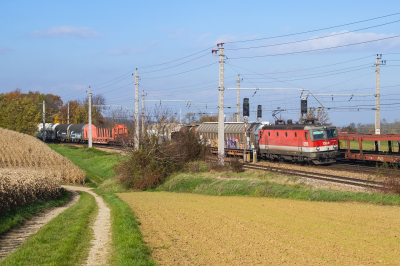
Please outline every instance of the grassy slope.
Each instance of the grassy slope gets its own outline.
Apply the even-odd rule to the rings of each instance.
[[[30,204],[3,212],[0,216],[0,235],[22,224],[27,220],[32,217],[36,215],[40,212],[50,207],[57,207],[62,205],[69,201],[70,197],[70,193],[64,190],[62,194],[58,199],[47,201],[42,201],[40,200],[34,203]]]
[[[84,192],[80,192],[81,196],[79,201],[68,209],[52,220],[20,246],[17,250],[0,261],[0,265],[78,265],[83,263],[87,257],[93,232],[90,227],[97,212],[98,208],[96,203],[94,197]]]
[[[400,205],[400,197],[393,195],[345,192],[333,190],[317,189],[313,189],[306,185],[288,182],[281,184],[274,182],[270,182],[268,179],[278,178],[273,176],[264,178],[264,180],[257,175],[254,171],[255,176],[248,175],[244,179],[243,174],[238,174],[228,173],[228,178],[216,178],[208,173],[187,174],[183,173],[176,174],[168,179],[163,185],[158,187],[155,191],[163,191],[189,193],[224,196],[243,196],[266,197],[284,198],[301,200],[322,201],[331,201],[336,202],[351,201],[372,203],[388,205]]]
[[[109,153],[93,148],[89,149],[82,147],[83,148],[62,146],[54,144],[48,144],[50,148],[58,152],[72,161],[76,165],[78,166],[86,172],[86,177],[92,180],[98,184],[98,185],[102,183],[105,179],[109,179],[115,175],[114,170],[115,165],[121,160],[123,160],[123,156],[115,153]]]
[[[114,253],[111,263],[114,265],[156,265],[150,258],[151,251],[144,243],[137,218],[130,208],[129,205],[117,197],[114,193],[126,191],[114,178],[110,178],[114,175],[113,169],[120,159],[124,159],[119,155],[105,152],[94,149],[88,151],[84,148],[64,147],[56,145],[48,145],[52,148],[71,160],[88,174],[104,180],[100,186],[95,190],[108,204],[111,210],[112,222],[112,233]],[[92,165],[92,163],[105,164],[102,169],[97,169],[97,165]],[[91,163],[85,162],[88,158]]]

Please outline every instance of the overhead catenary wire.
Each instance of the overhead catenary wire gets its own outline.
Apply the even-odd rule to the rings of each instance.
[[[327,50],[340,48],[369,43],[379,41],[396,38],[400,37],[400,35],[394,35],[396,36],[391,36],[389,37],[372,40],[354,43],[350,44],[334,46],[323,48],[307,50],[294,52],[282,53],[277,54],[259,55],[252,56],[232,57],[234,58],[230,57],[228,58],[232,60],[239,59],[245,59],[254,58],[267,57],[278,56],[289,55],[305,53],[312,52]]]
[[[316,40],[338,36],[356,32],[364,30],[382,26],[400,22],[400,20],[390,22],[381,24],[363,28],[350,31],[341,32],[324,36],[316,37],[303,40],[293,41],[275,44],[263,45],[248,47],[230,48],[226,49],[227,51],[242,50],[254,49],[270,47],[286,45],[299,43],[311,41]]]
[[[351,60],[344,61],[332,64],[325,65],[309,68],[295,70],[285,71],[276,72],[272,72],[262,73],[265,74],[269,75],[272,74],[280,74],[296,72],[311,70],[316,69],[323,68],[331,66],[340,65],[346,63],[360,60],[372,57],[376,55],[371,55],[367,56]],[[249,75],[261,75],[259,74],[246,74]]]
[[[369,21],[375,20],[392,16],[399,15],[400,13],[400,12],[396,12],[398,13],[394,13],[387,15],[381,16],[363,20],[344,24],[333,26],[318,29],[305,31],[296,33],[281,35],[270,37],[243,40],[235,41],[227,41],[225,42],[226,44],[231,43],[231,44],[236,43],[248,42],[264,40],[278,38],[286,37],[304,34],[320,31],[330,29],[346,26],[352,25]]]
[[[217,62],[213,62],[213,63],[206,65],[193,69],[182,72],[172,74],[164,76],[155,77],[143,78],[141,79],[156,79],[169,77],[183,74],[194,71],[205,68],[206,67],[219,63]]]

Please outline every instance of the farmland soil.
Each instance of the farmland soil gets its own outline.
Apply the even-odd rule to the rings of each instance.
[[[392,206],[381,206],[369,204],[314,202],[266,198],[236,197],[221,197],[192,194],[159,192],[118,193],[120,198],[128,203],[139,218],[144,239],[153,251],[152,256],[159,265],[366,265],[374,264],[397,265],[400,252],[400,225],[396,221],[400,221],[400,208]]]
[[[68,203],[63,206],[59,207],[52,207],[47,209],[31,219],[26,222],[22,225],[8,232],[0,237],[0,260],[6,256],[11,253],[21,244],[29,237],[34,234],[42,227],[65,210],[72,206],[79,200],[80,196],[79,194],[72,190],[68,190],[71,192],[71,199]]]

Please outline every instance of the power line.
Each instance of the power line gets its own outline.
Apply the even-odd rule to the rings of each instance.
[[[395,23],[400,22],[400,20],[395,20],[397,21],[394,21],[386,23],[368,27],[363,28],[350,31],[343,32],[319,37],[314,37],[314,38],[296,41],[287,42],[283,43],[267,45],[256,46],[252,47],[230,48],[226,49],[231,51],[234,50],[253,49],[263,48],[268,47],[278,46],[304,42],[321,39],[333,37],[341,35],[343,35],[360,31],[377,27]]]
[[[366,64],[362,65],[346,68],[329,71],[316,73],[301,75],[296,76],[280,77],[281,78],[294,78],[312,76],[324,74],[327,74],[332,73],[332,75],[344,73],[361,70],[373,67],[371,64],[369,64],[367,65],[371,65],[367,67],[361,67],[360,69],[360,66],[364,66],[366,65]],[[264,78],[253,78],[256,79],[266,79]],[[324,75],[321,77],[325,76],[330,76],[328,75]],[[344,70],[349,70],[347,71],[342,71]],[[309,78],[313,78],[315,77],[311,77]],[[340,73],[335,73],[338,72]],[[318,76],[320,77],[322,76]],[[355,68],[357,69],[354,69]]]
[[[255,56],[247,56],[243,57],[229,58],[230,59],[243,59],[252,58],[265,57],[276,56],[287,55],[304,53],[318,51],[334,49],[351,46],[367,43],[369,43],[384,40],[391,39],[395,38],[400,37],[400,35],[397,35],[393,36],[384,38],[367,41],[349,44],[345,45],[335,46],[324,48],[309,50],[295,52],[276,54],[263,55]]]
[[[235,43],[246,42],[263,40],[270,39],[285,37],[303,34],[315,32],[340,27],[356,24],[374,20],[392,16],[400,14],[400,12],[396,12],[398,13],[395,13],[383,16],[373,18],[359,21],[344,24],[328,27],[312,30],[301,32],[290,34],[282,35],[278,36],[261,38],[244,40],[238,41],[225,42],[226,44],[231,43]]]
[[[155,79],[164,78],[172,76],[174,76],[190,72],[194,71],[210,66],[218,63],[219,62],[215,62],[210,64],[197,68],[182,72],[168,75],[164,76],[155,77],[145,78],[141,78],[144,79]]]
[[[303,69],[287,71],[279,72],[273,72],[263,73],[266,74],[280,74],[287,73],[298,72],[303,71],[310,70],[327,67],[337,65],[346,63],[356,61],[367,58],[371,58],[369,57],[374,56],[376,55],[371,55],[367,56],[351,60],[340,62],[332,64],[315,67]],[[246,74],[249,75],[254,75],[252,74]],[[256,75],[260,75],[258,74],[253,74]]]
[[[156,72],[165,70],[179,66],[198,59],[208,55],[210,54],[208,53],[205,54],[190,60],[176,65],[161,69],[152,71],[145,72],[141,72],[141,74],[144,74]]]

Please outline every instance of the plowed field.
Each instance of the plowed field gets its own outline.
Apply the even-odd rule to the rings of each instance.
[[[307,202],[281,199],[237,197],[221,197],[161,192],[139,192],[137,193],[124,193],[117,195],[129,204],[134,212],[138,215],[144,239],[153,250],[153,257],[161,265],[328,265],[360,265],[375,264],[398,265],[400,260],[400,207],[394,207],[352,203]]]

